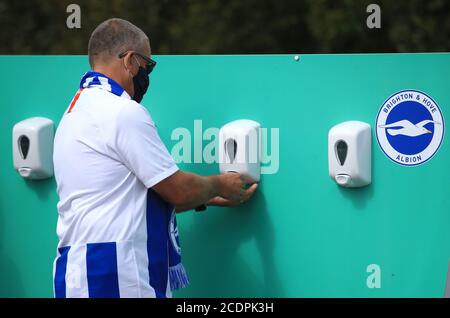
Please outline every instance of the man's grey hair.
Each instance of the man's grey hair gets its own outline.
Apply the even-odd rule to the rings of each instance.
[[[125,20],[117,18],[113,18],[105,21],[98,25],[91,35],[88,46],[88,50],[89,62],[92,68],[99,62],[106,62],[113,57],[117,58],[123,51],[131,50],[143,53],[142,52],[147,48],[148,38],[140,28]]]

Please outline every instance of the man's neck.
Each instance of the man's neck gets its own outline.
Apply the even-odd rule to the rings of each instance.
[[[116,71],[110,68],[103,67],[99,66],[100,67],[94,67],[92,71],[100,73],[108,77],[113,80],[117,83],[131,96],[132,96],[131,92],[129,87],[127,87],[126,82],[120,77]]]

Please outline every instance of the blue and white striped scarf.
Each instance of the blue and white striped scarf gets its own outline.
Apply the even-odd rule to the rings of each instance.
[[[184,267],[181,261],[181,255],[176,218],[176,213],[173,206],[166,202],[155,192],[149,188],[147,195],[147,224],[148,240],[147,247],[149,259],[150,283],[155,290],[157,297],[164,297],[166,290],[167,281],[169,279],[171,290],[173,290],[185,287],[190,283]],[[118,96],[130,99],[130,97],[122,87],[116,82],[110,78],[98,72],[88,71],[82,78],[80,84],[80,89],[96,87],[106,90]]]
[[[102,89],[106,90],[120,97],[124,97],[130,99],[130,96],[126,92],[117,82],[103,74],[97,72],[89,71],[82,77],[80,84],[80,89],[92,87],[98,87]]]

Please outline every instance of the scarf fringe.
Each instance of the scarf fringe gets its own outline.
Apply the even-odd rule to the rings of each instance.
[[[189,284],[189,280],[185,269],[182,263],[178,263],[177,265],[169,267],[169,276],[170,286],[172,291],[178,289],[187,287]]]

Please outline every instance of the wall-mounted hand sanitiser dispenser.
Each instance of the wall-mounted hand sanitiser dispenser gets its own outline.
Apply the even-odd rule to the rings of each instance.
[[[13,137],[12,141],[13,149],[13,157],[14,167],[22,177],[32,179],[44,179],[53,176],[53,151],[54,129],[53,122],[49,119],[41,117],[32,117],[17,123],[13,128]]]
[[[360,187],[365,186],[371,183],[371,128],[369,124],[358,121],[347,121],[333,127],[329,130],[328,139],[328,150],[329,172],[330,177],[343,187]]]
[[[219,132],[219,163],[221,173],[232,172],[238,172],[250,178],[255,182],[260,181],[260,160],[261,140],[260,123],[250,120],[236,120],[224,125]]]

